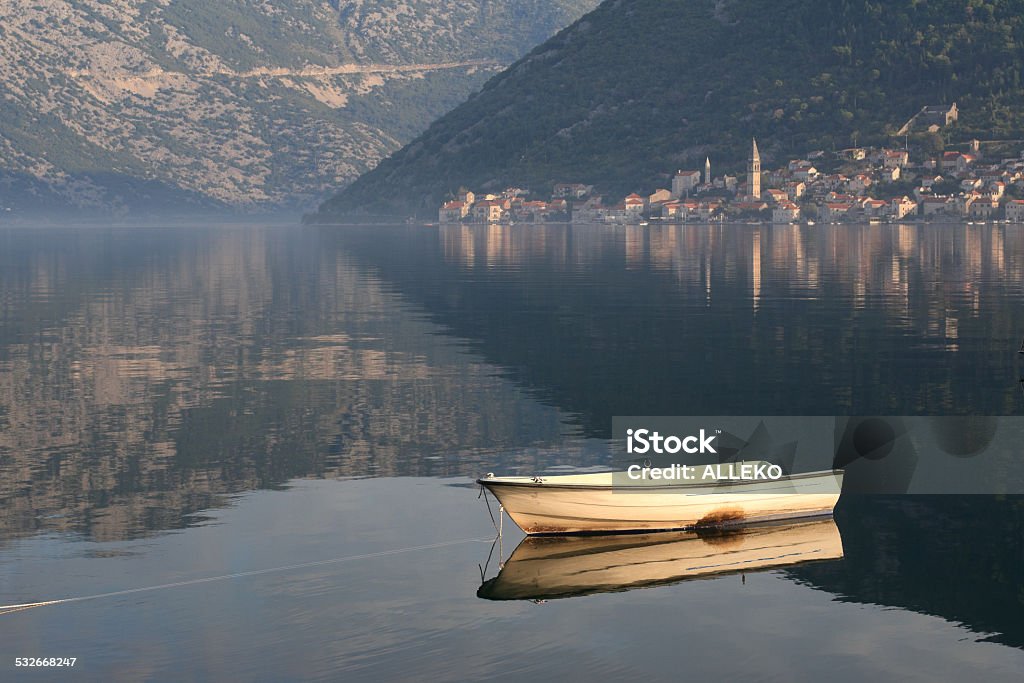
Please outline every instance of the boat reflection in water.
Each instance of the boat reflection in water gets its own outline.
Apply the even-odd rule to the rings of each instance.
[[[725,574],[766,570],[810,562],[841,559],[843,555],[842,537],[834,521],[830,518],[796,523],[751,526],[724,530],[580,537],[527,537],[516,548],[497,576],[484,582],[477,592],[478,597],[491,600],[532,600],[562,598],[621,591]]]

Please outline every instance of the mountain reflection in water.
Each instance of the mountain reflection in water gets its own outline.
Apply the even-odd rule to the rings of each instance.
[[[694,226],[496,226],[145,230],[3,230],[0,268],[0,538],[50,531],[76,532],[98,540],[118,540],[192,524],[232,494],[304,477],[477,475],[487,471],[529,474],[552,467],[606,465],[612,416],[630,414],[1014,414],[1021,410],[1017,365],[1024,266],[1024,235],[1013,226]]]

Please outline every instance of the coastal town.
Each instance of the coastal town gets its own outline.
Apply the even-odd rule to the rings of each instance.
[[[556,183],[548,197],[540,198],[523,188],[509,188],[497,193],[479,194],[463,189],[439,208],[439,223],[554,222],[642,224],[649,221],[676,222],[743,221],[781,223],[901,222],[958,220],[1024,222],[1024,150],[1011,157],[986,153],[984,143],[974,139],[958,150],[912,154],[908,148],[855,147],[834,151],[815,150],[778,168],[765,171],[756,139],[752,141],[745,177],[713,174],[711,157],[706,158],[702,169],[679,169],[671,178],[670,187],[658,188],[647,194],[634,193],[610,201],[589,185],[572,182]],[[898,136],[923,129],[933,134],[956,123],[959,115],[957,105],[925,107],[899,130]]]

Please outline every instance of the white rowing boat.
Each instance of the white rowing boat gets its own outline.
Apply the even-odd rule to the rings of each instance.
[[[811,562],[833,560],[843,557],[842,537],[833,519],[814,521],[701,532],[680,532],[602,536],[527,537],[515,550],[497,576],[484,582],[477,593],[478,597],[494,600],[552,599],[628,590],[729,574],[770,570]]]
[[[843,472],[830,470],[791,475],[769,480],[735,480],[732,476],[740,467],[759,463],[732,463],[723,479],[720,467],[717,478],[673,481],[645,479],[637,481],[620,472],[542,477],[499,477],[489,474],[477,481],[494,495],[513,521],[527,534],[572,534],[659,531],[728,526],[830,514],[841,494]]]

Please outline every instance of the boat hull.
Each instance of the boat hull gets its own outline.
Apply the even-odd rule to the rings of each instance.
[[[575,483],[561,484],[561,476],[536,481],[526,478],[486,478],[479,480],[497,499],[513,521],[528,535],[612,533],[677,530],[723,527],[831,514],[841,494],[842,472],[829,471],[784,478],[776,481],[746,483],[725,487],[661,486],[618,487],[607,484],[576,483],[587,477],[564,477]]]

